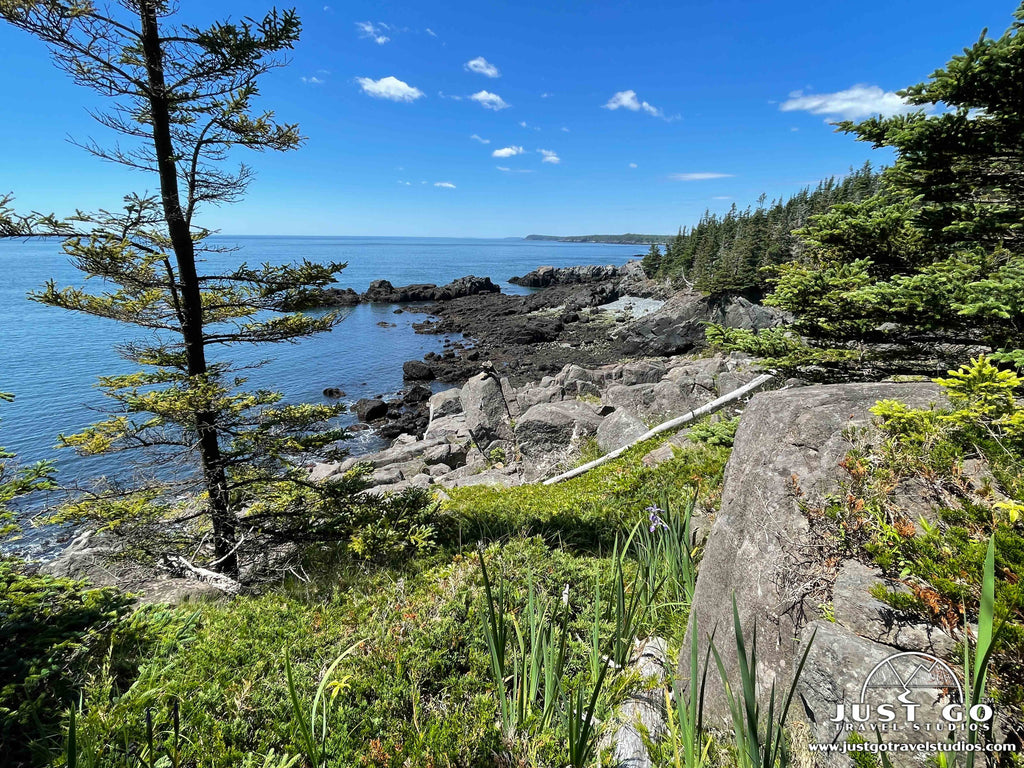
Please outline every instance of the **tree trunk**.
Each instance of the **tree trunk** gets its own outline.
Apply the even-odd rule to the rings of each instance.
[[[148,99],[152,118],[152,132],[160,182],[163,211],[176,261],[181,299],[181,328],[185,348],[188,374],[192,377],[205,377],[207,371],[201,294],[195,263],[195,252],[189,225],[185,218],[180,201],[175,151],[172,140],[169,101],[164,78],[162,45],[159,35],[156,3],[151,0],[141,0],[139,5],[143,49],[149,85]],[[236,521],[230,506],[227,479],[219,444],[215,412],[207,410],[195,413],[195,427],[197,434],[205,487],[208,492],[217,570],[238,579],[238,556],[233,551],[236,544]]]

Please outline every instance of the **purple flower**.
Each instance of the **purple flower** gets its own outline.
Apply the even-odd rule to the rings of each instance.
[[[662,509],[656,505],[651,505],[644,510],[648,512],[650,523],[649,532],[654,533],[659,527],[668,530],[669,526],[665,522],[660,515],[664,513]]]

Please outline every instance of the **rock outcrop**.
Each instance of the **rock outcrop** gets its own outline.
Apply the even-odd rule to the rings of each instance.
[[[382,410],[409,409],[409,400],[415,400],[423,413],[422,420],[413,420],[411,414],[377,428],[380,435],[395,439],[392,447],[370,455],[316,466],[310,477],[318,482],[347,471],[360,461],[371,464],[374,491],[395,491],[412,485],[449,487],[474,484],[509,485],[535,481],[565,470],[578,456],[583,441],[594,437],[605,452],[624,446],[646,432],[648,422],[681,415],[747,383],[759,373],[749,357],[737,353],[705,359],[668,359],[632,362],[588,368],[568,363],[556,374],[518,388],[487,364],[462,387],[431,394],[425,386],[414,386],[401,402],[365,401],[356,404],[357,413],[378,418]]]
[[[840,464],[850,448],[847,429],[871,424],[869,408],[881,399],[897,399],[918,408],[942,399],[936,385],[880,383],[808,387],[756,395],[745,409],[726,471],[721,508],[715,520],[703,555],[692,606],[690,633],[698,628],[701,647],[706,649],[712,631],[733,687],[739,684],[735,649],[732,643],[732,599],[748,638],[757,625],[759,690],[764,697],[772,689],[787,691],[802,645],[818,630],[798,689],[799,699],[791,715],[808,722],[812,742],[845,741],[849,733],[837,733],[833,723],[837,704],[859,701],[861,685],[879,661],[899,651],[917,651],[945,655],[951,650],[951,639],[930,627],[915,625],[871,596],[872,584],[881,583],[880,575],[857,563],[835,563],[823,556],[820,542],[810,528],[807,510],[822,506],[826,495],[839,490]],[[707,720],[722,726],[730,721],[720,680],[712,664],[706,699]],[[938,715],[936,690],[923,689],[919,720]],[[834,605],[835,623],[819,620],[821,605]],[[905,730],[908,739],[925,738]],[[944,732],[927,738],[946,738]]]
[[[622,353],[629,356],[662,356],[682,354],[704,346],[705,324],[709,322],[744,329],[760,329],[778,326],[784,322],[785,316],[776,310],[753,303],[742,297],[709,297],[696,293],[681,293],[670,298],[661,309],[632,323],[617,334],[617,341]]]
[[[405,303],[412,302],[445,301],[457,298],[487,293],[498,293],[501,289],[487,277],[479,277],[471,275],[459,278],[443,286],[432,284],[415,284],[396,287],[386,280],[378,280],[371,282],[366,292],[361,295],[360,301],[370,303]]]

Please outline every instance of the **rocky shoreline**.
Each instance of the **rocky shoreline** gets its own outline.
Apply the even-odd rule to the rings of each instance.
[[[395,310],[425,314],[427,318],[413,325],[417,333],[445,335],[444,350],[403,364],[406,391],[398,398],[359,401],[355,407],[361,423],[369,423],[380,436],[391,441],[402,434],[422,434],[430,418],[424,384],[434,381],[459,387],[479,373],[484,365],[517,388],[558,373],[568,364],[593,368],[641,358],[668,358],[695,352],[703,346],[705,323],[712,322],[752,329],[776,326],[784,320],[781,314],[738,297],[707,297],[692,291],[674,292],[670,286],[647,278],[637,260],[621,265],[589,265],[561,268],[543,266],[509,282],[538,290],[526,295],[505,295],[486,278],[465,277],[441,288],[431,285],[394,287],[377,280],[365,294],[408,305]],[[475,292],[453,295],[450,286],[476,286]],[[426,304],[419,299],[437,290],[445,297]],[[415,297],[400,302],[394,297]]]

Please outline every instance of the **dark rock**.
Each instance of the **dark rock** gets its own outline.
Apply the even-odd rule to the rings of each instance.
[[[404,394],[402,399],[405,404],[412,405],[420,404],[426,402],[431,398],[432,394],[431,390],[427,387],[422,385],[417,385],[412,387]]]
[[[623,354],[630,356],[667,356],[685,353],[705,345],[705,324],[711,322],[737,328],[758,329],[774,327],[783,323],[785,318],[781,312],[755,304],[742,297],[708,297],[693,292],[671,297],[661,309],[631,323],[618,333],[618,344]]]
[[[380,327],[387,328],[393,328],[398,326],[394,323],[392,323],[385,321],[381,321],[376,324]]]
[[[520,286],[538,288],[556,285],[587,283],[617,280],[625,274],[624,266],[606,265],[583,265],[559,268],[548,266],[542,266],[522,276],[509,278],[509,282]]]
[[[433,284],[415,284],[396,287],[386,280],[374,280],[361,297],[363,301],[374,303],[397,303],[439,301],[449,301],[453,299],[485,293],[498,293],[501,289],[487,277],[477,277],[472,275],[459,278],[444,286],[439,287]]]
[[[434,379],[434,372],[428,364],[420,360],[408,360],[403,365],[403,376],[406,380],[423,381],[428,381]]]
[[[376,398],[372,399],[362,398],[355,403],[354,410],[359,419],[364,422],[371,421],[383,418],[387,415],[388,407],[384,401]]]
[[[333,387],[328,387],[323,390],[323,396],[334,399],[340,398],[345,396],[347,394],[339,388]]]

